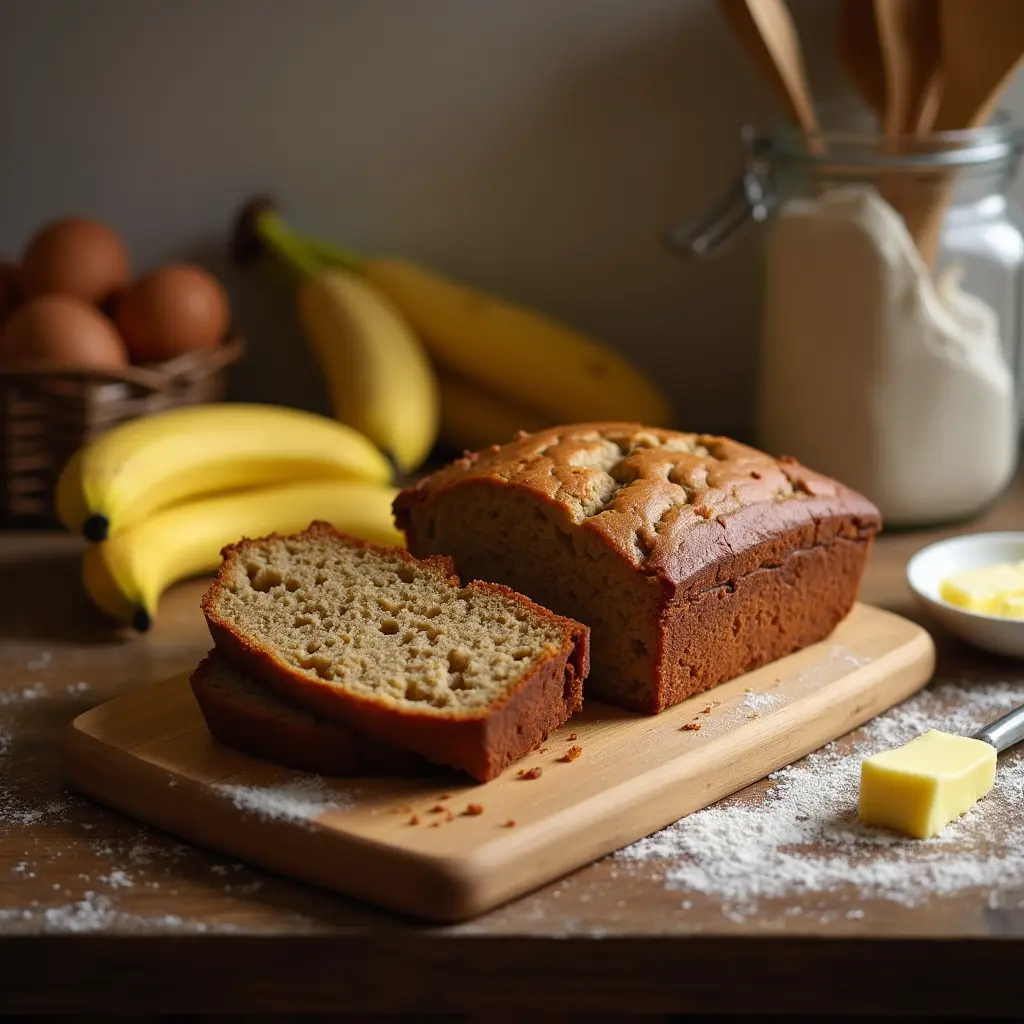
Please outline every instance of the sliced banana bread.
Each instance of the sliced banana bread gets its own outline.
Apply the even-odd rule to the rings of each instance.
[[[315,523],[305,533],[243,541],[224,550],[222,565],[202,604],[215,646],[232,664],[275,692],[315,714],[350,727],[376,741],[418,753],[430,761],[459,768],[482,782],[497,776],[505,766],[536,747],[582,705],[582,682],[589,668],[589,631],[578,623],[556,615],[501,585],[477,582],[463,588],[448,558],[416,559],[403,549],[379,547],[341,534],[327,524]]]
[[[414,555],[451,555],[464,579],[484,579],[508,585],[558,612],[586,623],[593,631],[593,667],[586,695],[641,711],[658,712],[686,697],[824,638],[849,611],[855,599],[872,539],[880,527],[880,513],[865,497],[788,459],[777,459],[726,438],[646,428],[636,423],[595,423],[547,429],[459,460],[400,493],[395,502],[396,519]]]
[[[318,717],[259,685],[234,667],[215,649],[196,668],[190,678],[191,687],[210,732],[219,741],[240,751],[284,766],[325,775],[342,777],[380,774],[418,775],[439,770],[412,753],[367,739],[348,727]]]

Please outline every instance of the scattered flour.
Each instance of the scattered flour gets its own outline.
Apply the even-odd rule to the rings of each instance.
[[[42,931],[52,933],[72,933],[91,932],[116,928],[122,930],[164,929],[173,928],[190,932],[235,931],[238,926],[225,922],[208,923],[203,921],[185,919],[175,914],[157,915],[137,915],[118,910],[111,898],[87,891],[80,900],[62,905],[44,908],[22,908],[0,909],[0,921],[21,921],[27,924],[40,926]]]
[[[931,728],[964,735],[1024,702],[1024,685],[939,682],[856,732],[852,750],[835,743],[770,776],[771,783],[758,805],[734,796],[696,813],[614,855],[619,861],[656,863],[668,889],[704,894],[722,900],[724,915],[736,921],[757,913],[759,901],[851,889],[862,898],[875,897],[914,907],[935,894],[942,896],[977,887],[1003,890],[1024,889],[1024,826],[1011,824],[1010,808],[1018,809],[1024,799],[1024,756],[1011,752],[1001,757],[994,791],[967,814],[929,841],[916,841],[860,824],[856,812],[861,760],[872,753],[901,744]]]
[[[131,888],[134,884],[132,877],[120,868],[112,870],[108,875],[100,876],[100,881],[104,882],[112,888]]]
[[[749,710],[762,711],[769,710],[781,702],[780,697],[769,692],[762,693],[753,693],[745,694],[743,702],[743,707]]]
[[[0,706],[7,706],[34,701],[45,695],[46,689],[42,683],[37,682],[21,689],[0,691]]]
[[[26,668],[31,671],[35,671],[42,670],[48,667],[52,660],[52,653],[48,651],[42,651],[38,658],[28,662]]]
[[[90,688],[88,683],[84,681],[80,681],[66,685],[66,692],[73,695],[74,694],[82,693],[88,691]]]
[[[229,798],[236,808],[253,813],[264,820],[285,820],[309,823],[326,812],[350,810],[354,805],[353,794],[339,792],[331,788],[318,776],[311,776],[283,786],[244,786],[223,784],[212,787],[218,792]]]
[[[6,756],[11,750],[13,742],[13,735],[6,726],[0,725],[0,757]]]
[[[32,825],[45,820],[61,817],[72,805],[69,800],[49,800],[36,806],[28,806],[9,789],[0,784],[0,833],[5,826],[18,825]]]

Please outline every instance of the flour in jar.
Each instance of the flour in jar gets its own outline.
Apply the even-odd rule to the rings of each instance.
[[[1014,472],[1016,458],[1016,414],[1012,372],[1000,340],[998,317],[988,305],[962,288],[959,268],[950,267],[934,282],[899,214],[870,188],[844,186],[812,199],[790,200],[779,210],[767,244],[763,349],[759,381],[758,444],[772,453],[790,455],[819,471],[836,477],[875,501],[888,524],[908,524],[970,516],[1002,490]]]

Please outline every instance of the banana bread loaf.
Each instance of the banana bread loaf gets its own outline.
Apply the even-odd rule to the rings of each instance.
[[[862,496],[785,458],[779,460],[726,438],[647,428],[630,423],[596,423],[544,430],[463,458],[400,493],[394,504],[396,519],[415,555],[450,554],[464,578],[501,582],[592,628],[592,669],[586,694],[638,711],[656,713],[685,698],[824,638],[853,606],[872,539],[882,524],[877,509]]]
[[[410,752],[376,743],[347,727],[318,717],[260,686],[234,667],[215,649],[199,664],[190,677],[190,685],[211,734],[222,743],[244,753],[288,767],[324,775],[342,777],[370,775],[421,775],[438,769]]]
[[[433,762],[461,769],[482,782],[497,776],[505,766],[536,747],[582,705],[582,682],[589,668],[589,634],[585,626],[556,615],[502,586],[478,581],[463,588],[448,558],[416,559],[403,549],[379,547],[341,534],[320,522],[301,534],[243,541],[224,549],[222,565],[202,604],[216,648],[234,665],[274,691],[317,715],[343,724],[380,743],[413,751]]]

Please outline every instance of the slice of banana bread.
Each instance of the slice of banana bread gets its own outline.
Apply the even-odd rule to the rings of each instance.
[[[862,496],[787,459],[777,459],[726,438],[646,428],[638,424],[598,423],[547,429],[460,459],[400,493],[395,502],[396,519],[414,555],[450,554],[464,578],[501,582],[592,628],[593,670],[587,684],[587,696],[652,713],[825,637],[852,608],[871,543],[881,523],[877,509]]]
[[[214,650],[199,664],[190,677],[191,687],[210,732],[217,740],[244,753],[288,767],[330,776],[347,777],[379,774],[392,775],[417,775],[439,770],[412,753],[367,739],[348,727],[317,717],[256,683],[229,663],[222,654]]]
[[[215,646],[232,663],[264,685],[311,712],[346,725],[379,742],[416,752],[436,764],[451,765],[484,782],[539,744],[582,706],[582,682],[589,668],[589,631],[578,623],[556,615],[502,586],[477,581],[463,588],[448,558],[415,559],[403,549],[380,547],[340,534],[327,524],[315,523],[305,533],[243,541],[224,550],[222,565],[202,604]]]

